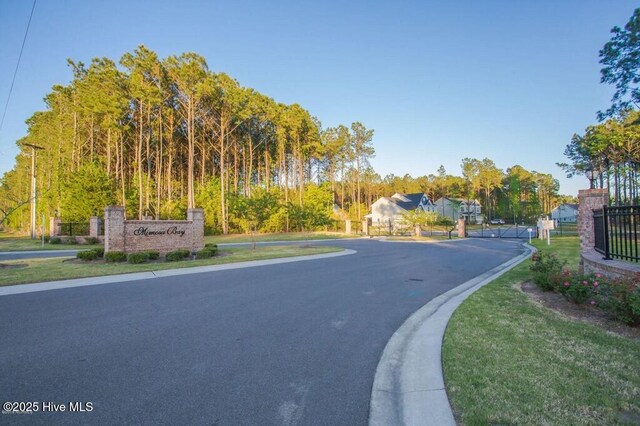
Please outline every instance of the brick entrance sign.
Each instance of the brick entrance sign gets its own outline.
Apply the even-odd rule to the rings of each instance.
[[[122,251],[126,253],[140,252],[147,250],[157,250],[162,255],[178,249],[186,249],[193,252],[201,250],[204,246],[204,218],[202,209],[187,209],[187,220],[125,220],[124,207],[106,207],[105,212],[105,252],[114,251]]]

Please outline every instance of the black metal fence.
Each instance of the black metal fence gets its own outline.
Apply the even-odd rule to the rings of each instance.
[[[90,222],[63,222],[59,224],[59,228],[58,235],[63,236],[90,236]],[[104,236],[104,221],[100,218],[98,218],[98,236]]]
[[[640,206],[624,206],[612,207],[604,206],[602,209],[594,210],[593,213],[594,222],[595,250],[604,255],[605,259],[617,259],[636,262],[640,262],[640,255],[638,242],[640,227]]]
[[[89,236],[89,222],[84,223],[70,222],[66,222],[60,223],[59,235],[66,236]]]

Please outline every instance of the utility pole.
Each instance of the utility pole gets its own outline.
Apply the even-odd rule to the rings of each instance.
[[[36,160],[36,150],[43,150],[44,148],[33,144],[23,143],[22,145],[26,146],[31,148],[32,165],[31,170],[31,216],[30,229],[31,239],[36,239],[36,199],[37,195],[36,190],[36,179],[35,170]]]

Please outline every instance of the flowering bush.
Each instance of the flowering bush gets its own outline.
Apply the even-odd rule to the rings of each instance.
[[[631,326],[640,325],[640,283],[629,279],[620,279],[607,282],[599,286],[599,302],[605,310],[612,314],[616,319]]]
[[[596,304],[595,299],[596,295],[598,294],[601,283],[600,279],[593,274],[589,275],[573,274],[569,272],[563,276],[562,286],[558,286],[559,292],[564,295],[569,300],[577,304],[581,304],[586,302],[589,300]]]
[[[530,269],[533,273],[534,277],[533,278],[534,282],[544,291],[550,291],[555,289],[556,277],[561,274],[563,266],[566,262],[561,262],[553,253],[545,253],[541,251],[532,254]]]
[[[533,280],[543,290],[548,291],[552,290],[564,295],[567,299],[577,304],[587,303],[592,306],[605,310],[616,319],[631,326],[640,325],[640,284],[639,280],[625,279],[611,280],[599,274],[578,274],[562,267],[564,265],[553,255],[540,252],[533,255],[530,268],[533,273]]]

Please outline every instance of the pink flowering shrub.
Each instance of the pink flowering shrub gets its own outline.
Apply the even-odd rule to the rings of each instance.
[[[543,291],[554,291],[563,295],[569,300],[577,304],[586,304],[606,311],[617,320],[632,326],[640,325],[640,280],[636,279],[616,280],[608,278],[599,274],[578,274],[563,267],[564,263],[559,260],[552,254],[537,252],[532,257],[530,268],[533,274],[533,280]]]
[[[611,314],[618,320],[626,324],[633,326],[640,325],[640,282],[629,279],[617,279],[619,280],[603,281],[598,285],[598,296],[597,300],[599,305]]]
[[[600,283],[600,279],[595,277],[595,275],[585,275],[568,273],[565,277],[562,286],[558,286],[559,292],[565,296],[569,300],[577,304],[581,304],[590,300],[595,302],[595,298],[599,292]]]
[[[563,266],[566,262],[561,262],[554,254],[541,251],[538,251],[532,255],[530,269],[533,273],[533,280],[543,291],[551,291],[555,289],[557,284],[557,276],[561,274]]]

